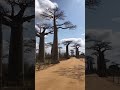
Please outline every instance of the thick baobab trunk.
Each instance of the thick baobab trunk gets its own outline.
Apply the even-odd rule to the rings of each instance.
[[[77,45],[76,48],[76,58],[79,58],[79,51]]]
[[[58,48],[58,29],[57,29],[55,17],[54,18],[54,23],[53,21],[54,27],[54,33],[53,46],[53,57],[51,63],[52,63],[54,64],[59,63]]]
[[[101,59],[100,58],[101,62],[100,60],[101,69],[101,73],[103,77],[106,76],[106,64],[104,56],[104,53],[102,51],[100,55]]]
[[[93,63],[91,59],[90,61],[90,70],[92,73],[93,69]]]
[[[18,25],[15,27],[11,27],[11,32],[10,41],[9,56],[8,70],[9,80],[12,81],[18,81],[18,79],[23,79],[23,27],[21,23],[20,25]]]
[[[69,56],[69,47],[68,46],[70,45],[66,45],[66,57],[68,60]]]
[[[2,17],[0,15],[0,89],[2,86]]]
[[[97,71],[98,75],[100,71],[100,60],[98,55],[97,57]]]
[[[39,43],[39,52],[38,59],[40,60],[38,60],[41,64],[41,62],[44,63],[45,59],[45,49],[44,42],[45,44],[44,39],[44,35],[41,35]]]
[[[104,53],[103,52],[99,52],[99,76],[101,77],[105,77],[106,75],[106,64],[104,56]]]

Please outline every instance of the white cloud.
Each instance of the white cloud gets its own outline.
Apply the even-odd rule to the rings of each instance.
[[[73,41],[73,43],[71,44],[77,43],[81,45],[80,50],[79,48],[80,51],[85,53],[85,39],[79,38],[68,38],[60,40],[60,44],[61,43],[65,41]],[[74,48],[70,46],[69,49],[69,53],[71,49],[75,49]],[[65,48],[63,48],[63,51],[65,51]]]
[[[71,47],[74,43],[77,43],[81,45],[80,50],[79,48],[80,51],[85,53],[85,39],[79,38],[68,38],[60,40],[60,46],[62,46],[61,53],[65,53],[66,49],[64,45],[61,43],[64,41],[73,41],[73,44],[72,43],[69,47],[69,52],[70,54],[70,50],[74,50],[74,47]],[[51,47],[49,45],[46,49],[45,47],[45,51],[48,53],[51,53]],[[39,49],[39,45],[37,41],[36,46],[37,51]],[[35,52],[38,53],[38,51]],[[46,41],[45,43],[47,43]]]
[[[49,8],[53,8],[58,7],[57,3],[53,2],[52,2],[49,0],[35,0],[35,23],[38,23],[43,20],[42,19],[40,16],[40,15],[45,9]]]
[[[81,46],[85,46],[85,40],[81,38],[68,38],[60,40],[60,44],[61,43],[65,41],[73,41],[73,43],[77,43],[81,45]]]

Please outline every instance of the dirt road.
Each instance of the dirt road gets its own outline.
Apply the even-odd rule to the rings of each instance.
[[[84,90],[120,90],[120,85],[114,83],[110,81],[109,82],[109,78],[103,78],[99,77],[95,74],[90,74],[92,75],[86,75],[85,79],[85,83],[86,89]]]
[[[36,79],[35,83],[35,87],[36,89],[34,90],[85,90],[85,73],[84,75],[85,70],[85,66],[84,59],[80,59],[73,58],[63,61],[60,62],[60,63],[48,68],[44,70],[38,71],[36,72],[35,81]]]

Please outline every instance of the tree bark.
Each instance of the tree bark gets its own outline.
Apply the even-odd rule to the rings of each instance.
[[[2,86],[2,43],[3,45],[2,40],[2,16],[0,14],[0,89]]]
[[[79,58],[79,51],[77,45],[76,48],[76,58]]]
[[[104,56],[104,52],[99,52],[99,59],[98,66],[99,68],[98,73],[100,77],[105,77],[106,75],[106,64]]]
[[[45,51],[44,42],[45,44],[44,39],[44,35],[42,35],[40,36],[39,47],[39,54],[38,58],[40,63],[42,62],[43,64],[45,60]]]
[[[55,17],[54,17],[53,21],[54,29],[54,33],[53,46],[53,57],[51,63],[55,64],[58,63],[59,63],[58,48],[58,29],[57,29]]]
[[[20,25],[19,25],[12,27],[11,28],[10,44],[9,53],[9,57],[8,70],[9,80],[12,81],[18,81],[19,79],[23,79],[23,27],[21,23]]]
[[[68,60],[69,56],[69,47],[68,46],[70,45],[66,45],[66,57]]]

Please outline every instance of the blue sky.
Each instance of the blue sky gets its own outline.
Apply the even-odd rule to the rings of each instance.
[[[59,30],[58,33],[58,37],[59,35],[58,39],[60,40],[66,38],[84,38],[84,35],[83,35],[85,32],[85,11],[84,0],[52,0],[52,2],[56,2],[57,3],[59,8],[64,11],[66,17],[66,21],[68,21],[68,20],[72,22],[73,24],[77,25],[77,28],[74,30]],[[53,36],[51,35],[49,35],[49,38],[46,38],[46,42],[52,41]]]
[[[55,7],[53,6],[57,4],[59,8],[63,11],[64,11],[65,16],[66,16],[64,21],[60,21],[61,23],[66,21],[70,21],[71,22],[75,25],[77,26],[77,28],[73,30],[65,29],[64,30],[60,29],[58,31],[58,40],[59,42],[64,39],[69,39],[73,38],[79,41],[80,40],[82,40],[82,45],[83,45],[82,49],[84,53],[85,43],[84,45],[85,41],[84,43],[85,27],[85,5],[84,0],[36,0],[36,21],[38,21],[38,22],[42,20],[39,16],[40,14],[41,13],[46,9],[44,8]],[[53,42],[53,35],[48,35],[47,37],[46,35],[45,42]],[[62,45],[61,45],[64,49],[65,51],[65,47]],[[39,40],[40,39],[37,39],[37,44]],[[46,50],[49,51],[49,50],[50,49]]]

